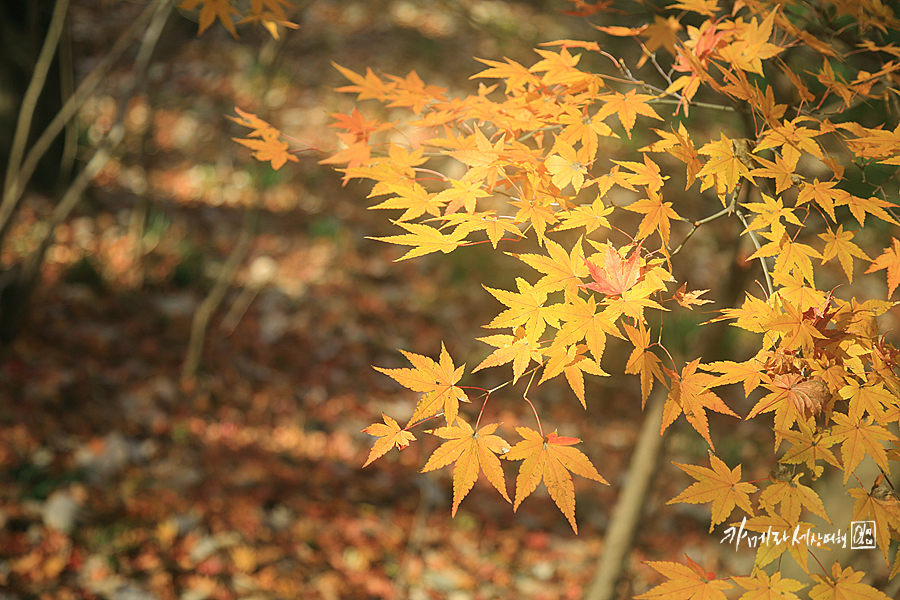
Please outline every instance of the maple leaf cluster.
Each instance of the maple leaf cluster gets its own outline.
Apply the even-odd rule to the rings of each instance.
[[[320,162],[337,166],[344,178],[372,181],[373,209],[398,211],[393,222],[403,233],[374,239],[409,248],[398,261],[486,242],[536,271],[532,278],[516,278],[516,290],[483,287],[505,307],[484,327],[503,331],[479,339],[494,349],[474,370],[511,364],[513,384],[528,373],[537,385],[563,374],[578,401],[586,408],[585,375],[606,376],[601,364],[609,339],[630,349],[624,373],[637,375],[642,405],[658,383],[666,389],[661,433],[682,417],[715,450],[708,410],[741,418],[720,388],[738,383],[755,402],[745,419],[771,419],[777,475],[760,491],[712,453],[711,466],[677,465],[697,481],[672,502],[712,503],[712,527],[725,522],[736,507],[748,513],[750,528],[792,529],[806,511],[829,519],[820,499],[798,480],[807,473],[818,479],[827,466],[842,472],[845,485],[867,455],[887,474],[900,442],[890,429],[900,420],[898,351],[879,330],[878,318],[893,308],[890,298],[900,284],[900,240],[886,232],[900,225],[891,198],[900,169],[900,127],[866,126],[847,117],[847,110],[863,104],[891,106],[900,82],[900,51],[880,34],[900,31],[900,23],[880,0],[815,2],[823,11],[795,12],[788,4],[745,0],[726,10],[715,0],[683,0],[668,6],[641,27],[597,27],[603,36],[631,37],[643,51],[635,66],[611,55],[596,41],[562,40],[540,44],[534,65],[485,59],[477,92],[461,97],[424,82],[414,71],[403,77],[335,66],[351,83],[338,89],[371,104],[410,111],[404,125],[419,131],[415,146],[396,143],[398,122],[387,122],[358,110],[334,118],[341,147]],[[414,369],[380,369],[422,397],[404,429],[388,419],[365,430],[379,438],[367,462],[412,440],[410,428],[442,415],[447,424],[429,431],[444,441],[424,466],[426,471],[455,463],[453,513],[481,472],[508,501],[501,460],[523,460],[516,483],[514,509],[542,482],[575,529],[571,472],[602,482],[602,478],[570,438],[518,426],[522,441],[509,446],[494,424],[470,426],[459,404],[471,400],[459,384],[463,374],[443,347],[438,361],[404,351]],[[743,262],[759,266],[759,292],[747,292],[741,306],[721,308],[708,322],[726,321],[756,337],[759,349],[751,358],[703,363],[699,357],[679,366],[661,342],[658,324],[669,310],[691,309],[712,301],[676,279],[674,266],[697,228],[732,219],[753,249]],[[861,481],[853,518],[878,520],[881,552],[900,535],[900,519],[892,489],[880,483],[867,492]],[[743,113],[745,129],[689,130],[682,119],[660,128],[658,122],[703,111]],[[690,560],[688,566],[660,562],[653,567],[682,584],[689,579],[717,598],[725,586]],[[813,596],[862,590],[857,574],[836,564],[830,574],[818,576]],[[856,297],[860,262],[866,275],[886,270],[886,298]],[[734,581],[749,590],[779,590],[792,595],[796,582],[757,574]],[[810,34],[825,13],[853,22],[831,38]],[[573,13],[585,16],[617,10],[615,2],[576,2]],[[615,137],[636,156],[612,161],[602,149]],[[654,132],[656,140],[638,149],[628,145],[636,128]],[[769,564],[784,552],[768,548],[757,555],[757,567]],[[611,75],[580,67],[587,54],[594,65],[608,60]],[[510,251],[525,239],[533,240],[534,252]],[[791,547],[790,552],[805,568],[807,551]],[[702,203],[685,201],[692,195],[708,199]]]
[[[198,19],[199,25],[198,36],[204,33],[218,19],[226,29],[235,39],[239,39],[235,25],[250,23],[259,23],[275,40],[280,39],[278,25],[297,30],[298,25],[290,21],[285,11],[295,8],[293,4],[287,0],[250,0],[250,7],[244,10],[240,10],[233,5],[232,0],[184,0],[177,6],[182,10],[191,11],[202,5],[199,12]]]

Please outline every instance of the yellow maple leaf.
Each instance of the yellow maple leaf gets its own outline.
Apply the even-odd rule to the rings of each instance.
[[[241,118],[227,117],[231,120],[243,126],[248,127],[255,130],[248,134],[247,139],[231,138],[235,141],[253,150],[252,155],[255,159],[264,162],[270,161],[274,170],[280,169],[287,161],[298,162],[298,158],[288,151],[289,145],[281,139],[281,133],[275,128],[255,115],[244,111],[235,106],[235,110]]]
[[[441,444],[430,457],[420,472],[426,472],[441,468],[455,462],[453,477],[453,502],[451,515],[455,516],[460,503],[474,485],[478,477],[479,469],[484,472],[488,480],[501,494],[507,501],[511,502],[506,490],[505,479],[498,455],[504,455],[510,451],[510,445],[494,433],[500,424],[495,423],[486,425],[475,432],[471,426],[461,418],[457,417],[453,425],[426,431],[447,441]]]
[[[659,120],[663,120],[648,103],[654,96],[638,94],[633,89],[624,94],[614,91],[608,95],[601,96],[599,99],[605,103],[597,113],[597,119],[603,119],[615,113],[626,131],[629,139],[638,114]]]
[[[443,413],[448,423],[452,423],[457,416],[460,402],[470,402],[466,394],[457,384],[462,376],[465,365],[455,368],[452,360],[442,342],[439,363],[428,357],[401,350],[399,351],[413,364],[414,368],[389,368],[373,367],[378,371],[390,376],[405,387],[414,391],[424,393],[410,419],[410,423],[416,423],[433,416]]]
[[[725,600],[724,590],[732,589],[732,585],[722,580],[716,580],[715,574],[707,572],[685,554],[688,566],[673,562],[652,561],[646,564],[670,579],[645,593],[634,597],[637,600],[653,600],[657,599],[674,600],[688,600],[701,597],[705,600]]]
[[[680,374],[663,367],[671,380],[670,391],[665,403],[663,419],[660,434],[682,413],[695,430],[714,448],[709,433],[709,428],[706,413],[706,408],[723,414],[738,417],[718,396],[709,389],[716,378],[709,374],[698,372],[699,358],[686,365]]]
[[[571,184],[577,193],[585,186],[585,179],[591,159],[586,148],[582,147],[577,151],[567,142],[562,139],[558,139],[554,147],[556,152],[546,159],[545,164],[551,175],[553,184],[561,190]]]
[[[892,237],[890,248],[886,248],[882,254],[875,259],[870,267],[864,273],[870,273],[878,271],[882,269],[887,269],[888,297],[892,295],[894,291],[900,283],[900,240]]]
[[[375,460],[382,456],[395,446],[402,449],[408,446],[410,442],[415,440],[414,435],[406,430],[401,430],[397,422],[382,412],[384,423],[382,424],[377,423],[367,426],[362,432],[379,438],[373,446],[363,467],[367,466]]]
[[[438,229],[422,223],[411,223],[396,221],[395,224],[407,230],[410,233],[384,237],[375,237],[367,238],[401,245],[414,246],[406,254],[396,260],[398,261],[416,257],[439,251],[448,254],[464,243],[465,237],[471,231],[459,225],[449,234],[444,234]]]
[[[518,508],[523,500],[532,493],[543,480],[553,500],[567,518],[576,534],[577,526],[574,518],[575,504],[574,486],[570,472],[607,484],[584,454],[571,446],[582,441],[578,438],[558,436],[555,432],[545,436],[527,427],[516,427],[516,431],[524,438],[502,457],[508,460],[523,460],[517,477],[514,510]]]
[[[725,521],[737,505],[749,515],[754,515],[749,495],[757,490],[756,486],[747,482],[741,482],[741,465],[737,465],[734,469],[729,469],[725,463],[710,451],[709,454],[711,469],[695,465],[673,463],[697,481],[666,504],[681,503],[695,504],[712,502],[712,512],[710,532],[712,532],[715,526]]]

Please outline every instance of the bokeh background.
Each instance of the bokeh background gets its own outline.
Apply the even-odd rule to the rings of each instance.
[[[217,22],[198,38],[197,11],[174,10],[167,20],[141,86],[122,111],[126,137],[61,226],[46,254],[40,283],[24,303],[0,364],[0,598],[217,599],[569,599],[582,598],[595,573],[604,534],[642,422],[637,378],[620,376],[588,381],[586,412],[560,378],[529,392],[547,426],[576,437],[611,486],[576,480],[578,537],[542,488],[516,512],[481,480],[450,519],[451,470],[417,474],[437,442],[418,430],[419,442],[361,469],[374,438],[359,432],[384,412],[400,420],[411,415],[417,398],[371,367],[406,366],[397,348],[436,357],[443,341],[457,361],[476,366],[490,350],[474,340],[502,307],[480,285],[512,290],[515,276],[534,277],[522,263],[482,246],[395,264],[403,250],[367,238],[395,234],[383,211],[367,211],[369,186],[354,181],[342,187],[340,174],[317,162],[337,146],[329,114],[352,110],[354,98],[332,91],[345,82],[330,62],[364,73],[365,68],[403,76],[413,69],[427,82],[466,95],[478,87],[469,77],[485,67],[473,57],[533,64],[535,44],[556,39],[599,39],[586,20],[563,14],[572,4],[558,0],[296,0],[288,15],[300,26],[275,41],[262,27],[240,26],[237,41]],[[754,554],[721,547],[721,530],[710,535],[708,506],[665,505],[692,481],[669,462],[704,462],[707,444],[679,422],[671,432],[618,593],[625,597],[644,592],[661,580],[644,560],[681,560],[685,552],[709,570],[749,574]],[[112,126],[133,76],[133,50],[125,54],[78,113],[74,126],[39,171],[1,248],[4,268],[24,261],[39,245],[57,197]],[[113,0],[72,0],[66,38],[76,85],[147,5]],[[721,293],[724,273],[738,272],[737,290],[753,285],[753,265],[733,265],[752,250],[730,246],[737,225],[698,231],[681,280]],[[716,441],[719,454],[731,465],[743,461],[745,477],[767,477],[772,443],[764,425],[712,416],[712,427],[736,433]],[[281,128],[295,149],[311,147],[277,172],[251,159],[249,151],[230,140],[248,132],[230,120],[236,106]],[[5,42],[36,58],[53,2],[11,3],[4,5]],[[534,426],[521,383],[492,397],[493,421]],[[676,316],[664,334],[673,352],[688,352],[697,345],[697,325],[711,314]],[[222,297],[211,312],[196,365],[185,372],[193,322],[219,280]],[[9,108],[27,84],[26,69],[4,65],[3,136],[10,135]],[[607,150],[614,157],[655,140],[653,133],[638,132]],[[496,368],[467,378],[463,384],[491,388],[510,376]],[[691,122],[701,136],[740,126],[718,117]],[[740,335],[725,332],[716,351],[743,352]],[[63,63],[53,69],[48,90],[65,86]],[[36,120],[45,122],[59,106],[44,98]],[[752,404],[736,393],[725,400],[743,415]],[[591,18],[594,24],[630,24],[614,13]],[[626,41],[607,49],[618,56],[637,57]],[[606,371],[623,372],[614,348]],[[702,199],[681,199],[702,216]],[[238,262],[234,275],[224,279],[231,255]]]

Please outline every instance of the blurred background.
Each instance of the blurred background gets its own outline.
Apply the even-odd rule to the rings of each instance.
[[[474,340],[502,307],[480,285],[512,290],[515,276],[534,277],[522,263],[483,246],[394,264],[404,250],[366,238],[395,234],[383,211],[367,212],[369,184],[342,181],[316,151],[299,152],[299,161],[274,171],[230,139],[248,132],[228,118],[237,106],[271,123],[292,140],[292,148],[336,149],[329,113],[350,112],[355,100],[332,89],[346,83],[330,63],[404,76],[413,68],[423,80],[461,96],[478,88],[468,77],[484,68],[473,57],[533,64],[536,43],[566,38],[596,40],[599,34],[562,0],[296,0],[286,12],[299,29],[280,28],[277,41],[260,25],[240,25],[236,41],[218,21],[198,38],[198,10],[175,9],[156,20],[145,1],[71,0],[58,51],[35,113],[31,144],[68,98],[136,22],[146,23],[114,61],[39,165],[10,224],[0,232],[0,338],[0,598],[219,599],[511,598],[581,599],[592,580],[612,507],[623,482],[642,418],[637,377],[590,379],[586,412],[560,377],[530,393],[548,427],[584,440],[582,447],[611,486],[576,480],[578,537],[542,488],[515,512],[481,480],[450,519],[451,470],[417,474],[437,442],[416,430],[420,442],[361,468],[374,439],[359,431],[385,414],[408,419],[418,398],[372,368],[406,366],[399,348],[436,358],[443,340],[456,362],[476,366],[490,351]],[[691,481],[668,461],[704,463],[707,445],[681,421],[672,430],[619,591],[623,597],[644,592],[660,580],[643,560],[681,560],[685,552],[707,569],[749,574],[754,554],[721,550],[719,532],[710,535],[708,506],[664,505]],[[5,0],[1,9],[0,140],[9,140],[54,10],[54,2]],[[736,230],[699,231],[682,282],[722,293],[723,273],[737,272],[736,292],[753,284],[752,266],[733,268],[744,248],[722,250]],[[745,478],[768,475],[771,438],[764,425],[715,416],[712,426],[741,433],[716,445],[728,464],[745,461]],[[534,425],[521,384],[492,398],[491,411],[505,425]],[[122,136],[68,212],[59,214],[60,198],[115,131]],[[676,353],[696,345],[696,325],[711,315],[676,316],[666,334]],[[509,378],[508,368],[468,375],[462,384],[491,388]],[[160,26],[158,42],[142,64],[138,45],[154,22]],[[617,141],[611,155],[653,142],[653,133],[636,131],[634,141]],[[697,119],[692,125],[711,137],[736,124]],[[737,393],[725,400],[742,415],[752,406]],[[741,352],[740,336],[723,333],[724,344]],[[612,14],[593,17],[594,24],[625,24]],[[23,284],[20,274],[36,263],[38,276]],[[12,141],[0,144],[0,164],[6,166]],[[613,348],[606,371],[623,372]],[[637,56],[626,40],[614,55]]]

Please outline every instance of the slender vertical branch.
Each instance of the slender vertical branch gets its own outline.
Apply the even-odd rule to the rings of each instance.
[[[103,142],[79,174],[66,190],[45,224],[45,233],[37,248],[26,260],[18,275],[15,285],[17,297],[12,304],[11,314],[0,314],[0,329],[11,330],[10,335],[14,335],[16,329],[20,327],[28,305],[28,299],[32,291],[39,281],[41,268],[45,254],[55,237],[55,230],[68,216],[80,201],[84,192],[99,172],[104,167],[125,135],[124,116],[126,108],[149,64],[149,60],[161,34],[162,28],[172,9],[172,4],[167,0],[157,0],[154,6],[153,19],[144,34],[135,64],[132,82],[120,103],[116,120]]]
[[[769,295],[774,294],[774,286],[764,257],[760,256],[759,259],[762,266],[763,273],[766,281],[767,288]],[[747,231],[754,245],[757,250],[762,249],[758,239],[753,231]],[[735,211],[745,228],[749,227],[748,223],[742,212],[739,209]]]
[[[64,27],[66,13],[68,8],[69,0],[57,0],[44,42],[35,65],[30,81],[19,110],[16,127],[10,151],[4,186],[4,191],[8,190],[17,179],[38,100],[42,91]]]
[[[238,240],[223,266],[212,289],[195,312],[192,320],[191,331],[185,360],[182,367],[182,378],[187,381],[194,378],[200,365],[205,337],[209,322],[214,312],[222,302],[228,286],[234,274],[246,256],[254,236],[258,214],[258,206],[246,211]]]
[[[614,590],[630,547],[645,504],[645,499],[658,465],[665,437],[660,432],[666,396],[665,388],[657,386],[651,395],[645,411],[638,440],[628,468],[629,477],[626,485],[617,501],[609,520],[610,526],[606,533],[597,571],[584,600],[607,600],[618,597]]]
[[[7,172],[0,208],[0,248],[2,244],[25,187],[33,174],[40,160],[50,147],[54,140],[104,78],[113,64],[121,57],[131,44],[138,32],[142,31],[152,17],[160,8],[160,4],[171,4],[170,0],[159,0],[149,5],[119,38],[110,50],[91,72],[86,77],[39,137],[32,145],[26,154],[15,176]]]

